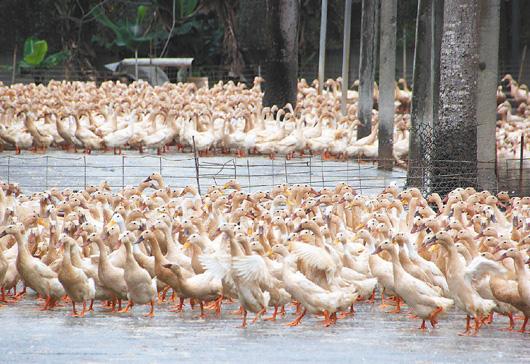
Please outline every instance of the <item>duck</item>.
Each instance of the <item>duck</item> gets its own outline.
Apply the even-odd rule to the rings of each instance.
[[[425,321],[429,320],[433,328],[437,323],[437,319],[438,315],[444,312],[454,304],[453,300],[441,296],[439,292],[425,282],[413,276],[404,269],[401,263],[397,245],[388,240],[384,240],[372,254],[378,254],[384,251],[388,251],[392,258],[392,262],[394,281],[394,287],[396,292],[422,321],[420,328],[422,330],[426,329]]]
[[[124,313],[129,312],[132,307],[136,304],[140,305],[145,304],[150,304],[150,310],[145,316],[150,317],[154,317],[154,310],[155,300],[157,296],[157,288],[156,277],[152,278],[146,270],[142,268],[134,258],[132,245],[136,240],[135,236],[131,232],[127,231],[121,235],[119,240],[121,244],[124,244],[126,249],[126,261],[124,267],[124,278],[127,288],[127,293],[128,303],[126,307],[118,312]]]
[[[470,281],[465,279],[465,266],[459,258],[455,248],[453,238],[445,231],[440,231],[424,242],[426,248],[435,244],[440,244],[448,255],[448,268],[446,273],[447,281],[451,297],[454,301],[455,305],[466,312],[466,330],[459,335],[476,335],[480,328],[483,318],[488,315],[496,306],[495,301],[482,298],[473,287]],[[474,330],[471,334],[471,325],[470,323],[472,316],[475,322]]]
[[[92,278],[88,278],[84,271],[72,264],[71,254],[71,250],[74,245],[78,245],[76,241],[66,235],[62,235],[58,242],[59,247],[64,246],[64,250],[60,270],[58,273],[58,279],[72,303],[72,316],[77,317],[84,317],[87,310],[87,300],[93,302],[96,292],[95,283]],[[81,313],[77,314],[75,303],[82,303],[83,307]]]

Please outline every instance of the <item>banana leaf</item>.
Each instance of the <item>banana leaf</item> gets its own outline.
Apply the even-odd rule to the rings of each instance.
[[[44,40],[40,40],[34,37],[28,37],[25,41],[24,45],[23,58],[24,66],[28,65],[30,67],[39,66],[44,59],[48,51],[48,43]]]

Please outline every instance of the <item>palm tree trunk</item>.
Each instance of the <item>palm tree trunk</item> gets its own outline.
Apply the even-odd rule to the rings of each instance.
[[[475,186],[477,181],[477,93],[478,71],[479,37],[479,0],[446,0],[444,6],[444,21],[440,60],[440,97],[439,118],[434,120],[433,131],[433,172],[432,187],[435,192],[444,194],[457,187]]]

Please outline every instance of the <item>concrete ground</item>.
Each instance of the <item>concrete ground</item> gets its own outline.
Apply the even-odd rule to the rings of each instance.
[[[275,322],[260,321],[244,329],[238,328],[241,322],[239,317],[230,313],[237,305],[223,305],[222,318],[216,318],[211,312],[206,320],[198,318],[198,307],[192,312],[187,304],[184,313],[169,312],[169,302],[156,306],[154,319],[142,317],[149,307],[136,306],[131,314],[109,314],[96,302],[96,311],[83,318],[70,317],[70,305],[45,312],[40,311],[35,296],[30,295],[19,302],[0,308],[2,338],[0,346],[1,363],[36,362],[40,363],[69,362],[99,363],[104,362],[150,363],[167,362],[251,362],[256,363],[303,362],[432,363],[466,363],[470,362],[505,363],[527,363],[530,356],[530,335],[498,330],[507,324],[507,318],[496,316],[493,324],[483,328],[477,337],[463,337],[456,335],[465,327],[464,315],[452,311],[440,319],[439,328],[419,331],[419,320],[407,318],[406,309],[399,315],[385,313],[376,305],[358,303],[356,315],[338,321],[336,326],[325,328],[317,317],[306,317],[298,327],[290,328],[284,324],[294,318],[293,309],[289,307],[287,316]]]

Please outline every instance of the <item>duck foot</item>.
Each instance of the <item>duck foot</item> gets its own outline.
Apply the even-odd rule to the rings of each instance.
[[[121,309],[117,312],[120,313],[128,313],[130,310],[134,305],[134,303],[130,300],[129,299],[127,306],[123,309]]]
[[[286,326],[293,327],[299,325],[302,319],[305,315],[307,311],[308,310],[304,308],[304,309],[301,314],[297,317],[291,322],[287,324],[286,325]]]
[[[419,326],[419,330],[425,330],[427,329],[426,325],[426,321],[424,320],[422,320],[422,323],[420,327]]]
[[[271,317],[265,318],[262,320],[267,321],[276,321],[276,319],[278,311],[278,305],[274,305],[274,311]]]
[[[246,310],[242,308],[243,314],[243,319],[242,324],[238,327],[243,328],[247,328],[247,322],[246,320],[247,316],[247,312]]]
[[[266,313],[266,308],[263,308],[263,309],[257,312],[255,317],[254,318],[252,322],[252,324],[255,324],[260,317],[265,313]]]
[[[509,317],[509,326],[506,328],[502,328],[498,330],[500,331],[514,331],[515,321],[512,313],[511,312],[506,315],[507,316]]]
[[[230,312],[232,314],[236,315],[240,315],[246,313],[246,312],[242,306],[240,306],[239,310],[235,310]]]
[[[154,307],[155,301],[154,299],[150,301],[150,309],[149,313],[145,314],[144,313],[144,317],[154,317]]]
[[[527,317],[525,317],[523,323],[521,327],[518,331],[518,332],[522,333],[526,333],[526,326],[528,322],[529,318]]]

